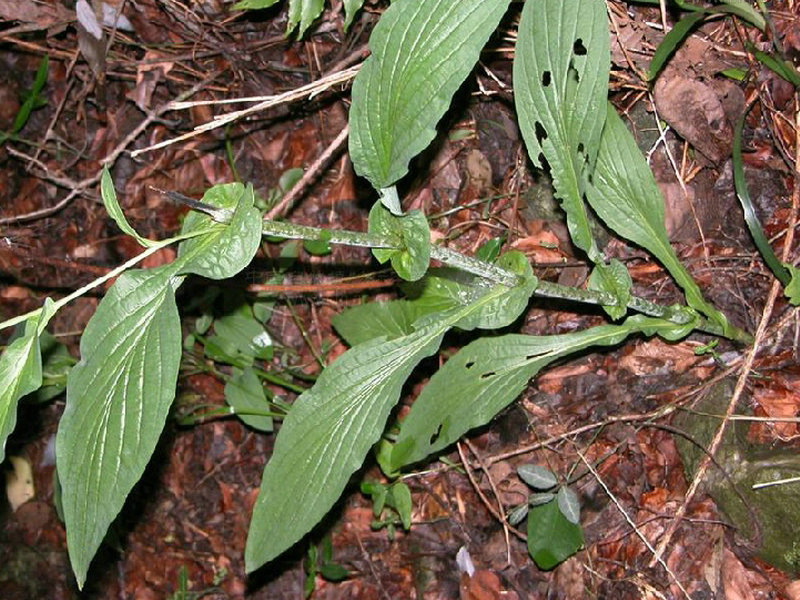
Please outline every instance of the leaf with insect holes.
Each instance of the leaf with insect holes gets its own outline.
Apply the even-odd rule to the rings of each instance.
[[[641,332],[649,335],[665,333],[670,336],[675,333],[676,325],[669,321],[634,315],[620,325],[605,325],[578,332],[551,336],[508,335],[482,338],[470,343],[449,359],[432,377],[413,404],[409,413],[400,425],[400,430],[386,466],[387,471],[392,472],[442,451],[471,429],[484,425],[518,396],[530,380],[541,368],[562,357],[592,346],[605,346],[617,344],[631,334]],[[689,332],[683,328],[684,335]]]
[[[535,166],[542,168],[545,161],[549,165],[555,191],[567,216],[567,224],[573,243],[587,253],[592,262],[601,262],[602,258],[592,235],[583,198],[586,179],[593,169],[604,121],[610,63],[610,42],[605,3],[598,0],[540,0],[523,4],[513,69],[515,97],[520,127],[530,157]]]
[[[465,2],[461,0],[396,1],[385,11],[370,37],[371,56],[367,59],[353,83],[350,116],[350,155],[357,173],[370,181],[377,190],[389,188],[407,173],[410,160],[429,145],[436,135],[436,125],[447,110],[455,93],[477,62],[481,50],[497,27],[509,4],[509,0],[483,0],[479,2]]]
[[[54,312],[52,299],[47,298],[39,315],[30,318],[25,321],[23,334],[10,342],[0,357],[0,462],[4,461],[6,440],[14,429],[16,424],[18,402],[22,397],[35,391],[42,385],[42,361],[40,349],[40,337]]]

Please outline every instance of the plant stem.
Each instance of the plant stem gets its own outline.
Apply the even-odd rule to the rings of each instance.
[[[283,222],[262,220],[262,233],[269,236],[314,241],[326,241],[330,243],[373,248],[401,249],[396,243],[384,237],[373,234],[342,230],[331,230]],[[452,249],[431,245],[431,258],[451,266],[503,285],[514,286],[519,282],[519,275],[491,263],[465,255]],[[545,281],[539,280],[533,295],[562,299],[597,305],[614,305],[616,301],[612,294],[600,291],[586,290]],[[678,308],[660,305],[635,296],[627,304],[628,308],[647,315],[666,319],[680,325],[690,323],[694,317],[688,313]],[[698,321],[696,329],[719,336],[724,336],[723,329],[714,323],[702,318]],[[731,339],[745,343],[752,341],[752,337],[745,331],[732,327],[730,334]]]

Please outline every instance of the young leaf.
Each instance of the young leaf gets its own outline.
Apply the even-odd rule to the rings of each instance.
[[[136,239],[139,244],[145,247],[153,246],[154,242],[139,235],[127,220],[118,202],[115,189],[114,184],[107,166],[104,165],[101,178],[101,194],[106,210],[122,232]]]
[[[569,521],[561,511],[557,502],[551,502],[533,507],[528,512],[528,549],[531,556],[541,570],[550,570],[577,552],[584,544],[583,532],[580,526]]]
[[[592,262],[600,262],[602,258],[592,235],[583,199],[586,175],[592,171],[604,122],[610,61],[610,42],[605,4],[596,0],[539,0],[524,3],[520,22],[513,72],[515,99],[521,131],[532,162],[539,167],[549,164],[555,190],[567,215],[567,224],[573,243],[587,253]]]
[[[527,464],[521,466],[517,469],[519,477],[529,486],[537,490],[549,490],[558,484],[558,480],[551,470],[540,465]]]
[[[556,359],[591,346],[605,346],[617,344],[630,334],[642,331],[649,334],[675,330],[675,324],[665,320],[648,318],[638,315],[628,319],[621,325],[609,325],[596,327],[580,332],[551,336],[508,335],[491,338],[481,338],[464,347],[433,375],[402,422],[396,443],[391,454],[390,470],[394,471],[441,451],[471,429],[485,424],[520,394],[529,380],[542,368]]]
[[[632,279],[625,265],[616,259],[612,259],[609,264],[597,264],[590,274],[588,285],[589,289],[608,292],[614,295],[618,302],[614,305],[604,305],[603,308],[612,319],[617,320],[623,317],[627,312],[627,304],[630,300],[632,295]]]
[[[790,264],[786,264],[785,266],[789,271],[791,277],[789,283],[785,288],[784,292],[792,305],[796,306],[800,304],[800,269]]]
[[[587,188],[587,199],[594,210],[603,221],[618,234],[651,252],[667,269],[684,291],[689,306],[701,312],[727,330],[728,326],[726,317],[705,300],[697,284],[678,258],[669,241],[664,223],[664,206],[661,194],[654,177],[632,135],[612,105],[609,102],[596,167],[591,184]]]
[[[408,485],[401,481],[398,481],[389,488],[389,495],[387,499],[387,503],[396,510],[401,519],[405,530],[409,530],[411,526],[411,515],[413,507],[411,493]]]
[[[265,468],[260,492],[254,508],[245,554],[246,569],[249,573],[276,557],[300,539],[324,516],[342,492],[352,473],[360,467],[368,451],[379,438],[389,413],[398,400],[403,385],[416,363],[435,352],[444,333],[455,323],[494,300],[505,291],[493,290],[472,305],[438,315],[410,334],[387,341],[382,337],[359,344],[346,352],[322,372],[315,385],[298,398],[284,421],[276,441],[272,457]]]
[[[271,416],[254,414],[255,413],[268,411],[269,407],[263,386],[252,368],[246,368],[241,371],[236,370],[232,379],[226,384],[224,392],[226,401],[231,407],[237,411],[237,415],[243,422],[257,430],[269,432],[273,431],[273,421]]]
[[[62,489],[62,499],[70,559],[79,587],[83,587],[90,562],[131,489],[141,476],[154,449],[174,397],[181,351],[180,323],[174,296],[174,284],[171,280],[172,264],[146,271],[136,270],[122,274],[100,304],[81,338],[81,360],[72,370],[68,380],[66,408],[59,425],[56,444],[57,467]]]
[[[37,390],[42,385],[42,364],[40,348],[40,336],[54,312],[52,299],[47,298],[39,316],[30,318],[25,322],[23,335],[15,339],[8,345],[0,358],[0,427],[0,463],[4,460],[6,440],[15,427],[18,401],[24,396]]]
[[[556,496],[559,509],[566,518],[569,521],[574,524],[578,524],[580,519],[580,502],[576,493],[569,488],[565,487],[561,487],[558,491]]]
[[[393,214],[382,204],[376,202],[370,212],[369,219],[369,232],[393,240],[397,240],[397,244],[401,249],[374,248],[372,253],[381,264],[390,259],[393,267],[400,277],[408,281],[415,281],[421,278],[427,270],[430,262],[430,230],[423,212],[415,211],[403,216],[397,216]]]
[[[481,50],[498,25],[509,4],[509,0],[483,0],[479,2],[465,2],[461,0],[406,0],[393,3],[384,13],[370,38],[371,56],[365,62],[353,84],[350,117],[350,155],[357,173],[365,177],[379,190],[391,186],[407,173],[409,161],[430,144],[435,136],[435,126],[449,106],[452,97],[476,63]]]

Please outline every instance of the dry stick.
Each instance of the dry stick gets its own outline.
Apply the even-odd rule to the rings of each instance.
[[[495,483],[487,467],[483,462],[482,458],[478,453],[476,449],[468,439],[464,439],[464,442],[479,463],[486,476],[488,482],[497,502],[498,508],[498,512],[500,516],[504,532],[504,536],[507,552],[507,565],[511,566],[511,554],[509,530],[509,525],[505,516],[502,502]]]
[[[604,490],[616,507],[644,544],[654,555],[655,561],[661,565],[672,579],[688,600],[693,600],[688,592],[678,579],[676,575],[659,555],[647,538],[638,527],[622,506],[619,501],[593,466],[586,458],[582,452],[576,448],[575,450],[582,461]]]
[[[751,348],[746,357],[725,416],[695,476],[683,502],[658,545],[654,559],[650,561],[651,568],[659,560],[685,514],[689,504],[695,495],[711,463],[713,457],[721,444],[724,433],[746,384],[760,346],[765,337],[776,299],[781,290],[781,283],[776,279],[773,283]],[[798,136],[795,151],[795,179],[792,197],[792,215],[782,255],[783,263],[788,261],[800,207],[800,136]],[[800,131],[800,100],[797,93],[795,97],[796,123]]]
[[[349,131],[349,126],[345,126],[339,134],[330,144],[320,156],[315,160],[302,177],[281,200],[281,201],[266,214],[264,220],[272,220],[284,215],[290,210],[292,206],[305,192],[311,183],[319,176],[321,171],[325,168],[332,157],[342,149],[347,139]]]
[[[0,218],[0,225],[4,225],[35,220],[58,212],[89,187],[99,182],[103,171],[98,171],[95,175],[76,183],[71,192],[54,206],[7,218]],[[105,166],[112,166],[116,160],[137,137],[148,127],[170,109],[170,103],[166,103],[155,110],[148,113],[145,119],[130,133],[107,155],[100,162]],[[222,71],[218,71],[196,84],[189,90],[179,95],[179,99],[188,98],[219,75]]]

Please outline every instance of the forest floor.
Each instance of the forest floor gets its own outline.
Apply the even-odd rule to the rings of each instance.
[[[757,213],[777,254],[796,264],[797,248],[787,248],[800,202],[797,90],[749,55],[744,41],[769,49],[767,37],[733,17],[710,20],[691,34],[653,86],[645,77],[652,54],[680,13],[661,14],[658,6],[608,0],[613,49],[610,98],[632,127],[664,194],[669,238],[707,296],[735,325],[759,336],[750,348],[696,334],[674,345],[655,338],[635,338],[606,351],[587,352],[545,370],[507,410],[438,459],[419,466],[404,479],[413,493],[413,525],[376,528],[371,500],[359,492],[359,480],[385,481],[374,461],[369,461],[324,523],[291,551],[248,577],[243,558],[250,515],[275,436],[208,412],[224,405],[225,365],[208,359],[199,344],[186,348],[175,406],[154,457],[92,565],[85,591],[79,593],[70,570],[65,531],[54,504],[54,441],[65,395],[21,404],[17,427],[8,441],[6,471],[31,469],[32,485],[0,499],[0,597],[12,599],[302,598],[307,586],[309,547],[333,547],[330,562],[345,567],[350,575],[338,582],[315,576],[313,598],[535,599],[540,598],[800,598],[793,567],[800,567],[791,532],[800,530],[791,484],[768,516],[764,496],[744,495],[745,515],[726,507],[719,476],[687,474],[681,432],[707,448],[701,433],[685,430],[706,412],[725,413],[733,397],[736,414],[767,418],[731,422],[757,458],[731,451],[738,463],[711,465],[709,473],[747,463],[763,474],[797,452],[800,385],[797,311],[787,303],[751,241],[734,188],[731,161],[735,123],[751,103],[744,131],[745,171]],[[116,0],[132,26],[106,30],[108,49],[81,50],[71,1],[0,1],[0,131],[9,131],[46,55],[50,64],[40,103],[18,133],[0,145],[0,321],[36,308],[48,297],[62,297],[137,254],[139,246],[116,228],[100,201],[99,170],[108,163],[124,212],[139,234],[156,240],[176,233],[187,208],[170,200],[164,189],[198,198],[215,183],[250,181],[272,215],[308,225],[365,231],[374,192],[355,174],[339,135],[347,123],[351,74],[368,56],[368,36],[389,2],[369,0],[345,32],[341,0],[333,0],[302,40],[286,35],[286,2],[258,12],[233,13],[227,0]],[[573,247],[545,175],[532,169],[516,125],[511,74],[520,4],[515,3],[445,118],[436,142],[416,162],[404,185],[404,209],[423,209],[438,240],[471,255],[490,239],[526,253],[541,279],[582,286],[589,271],[585,257]],[[391,299],[400,293],[366,249],[336,247],[328,255],[314,255],[298,243],[265,242],[252,268],[235,280],[215,283],[217,317],[231,301],[261,302],[276,352],[266,367],[297,389],[307,387],[322,367],[347,349],[331,325],[332,317],[365,298]],[[497,517],[525,502],[529,490],[516,474],[522,464],[538,464],[568,476],[581,501],[585,548],[552,571],[539,570],[529,556],[523,531]],[[683,301],[680,292],[660,265],[597,225],[606,253],[628,265],[637,295],[665,304]],[[603,312],[540,299],[532,302],[516,330],[537,336],[576,331],[606,321]],[[77,360],[79,338],[103,293],[95,291],[60,310],[49,328]],[[768,2],[776,34],[790,60],[800,60],[800,2]],[[196,133],[195,128],[253,102],[169,108],[182,95],[193,101],[269,97],[300,90],[229,124]],[[447,336],[438,359],[426,361],[406,387],[402,414],[435,368],[470,338]],[[178,296],[185,333],[193,328],[211,284],[194,280]],[[791,533],[778,561],[765,559],[764,543],[777,524]],[[476,568],[471,577],[458,568],[455,555],[464,547]],[[303,168],[316,175],[287,199],[285,194]],[[148,268],[175,257],[170,248],[147,259]],[[276,382],[270,389],[290,401],[296,395]],[[722,75],[734,68],[747,75],[741,82]]]

